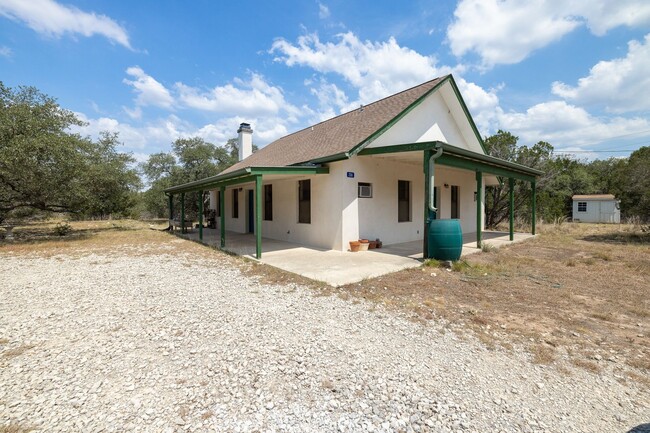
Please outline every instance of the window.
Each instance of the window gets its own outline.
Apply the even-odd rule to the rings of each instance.
[[[411,221],[411,194],[410,181],[398,180],[398,222],[407,222]]]
[[[369,183],[358,182],[358,197],[361,198],[372,198],[372,185]]]
[[[272,185],[264,185],[264,220],[268,221],[272,221],[273,217],[272,196]]]
[[[298,203],[299,207],[298,212],[298,222],[300,223],[311,224],[311,201],[310,180],[302,180],[298,182]]]
[[[459,187],[455,185],[451,185],[451,214],[450,218],[455,219],[460,218],[460,208],[459,191]]]
[[[578,202],[578,212],[587,212],[587,202]]]
[[[232,214],[232,218],[238,218],[239,212],[239,191],[237,188],[233,189],[233,195]]]
[[[217,191],[216,194],[216,216],[219,217],[221,216],[221,191]]]

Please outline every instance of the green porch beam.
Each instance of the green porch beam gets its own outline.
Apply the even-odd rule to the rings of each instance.
[[[430,188],[432,187],[430,184],[430,166],[429,161],[433,153],[429,148],[423,151],[424,156],[423,160],[424,180],[424,217],[423,258],[428,260],[428,252],[429,224],[431,216],[430,206]]]
[[[477,230],[476,232],[477,244],[477,248],[481,248],[482,238],[482,197],[483,193],[482,188],[483,175],[481,171],[477,171],[476,174],[476,212],[477,212],[476,219],[476,226]]]
[[[255,201],[254,205],[255,215],[255,224],[256,246],[256,258],[261,260],[262,254],[262,175],[257,175],[255,182]]]
[[[448,144],[438,141],[429,142],[411,143],[379,147],[375,148],[366,148],[359,152],[359,155],[374,155],[420,151],[431,149],[441,146],[445,152],[435,162],[439,164],[474,171],[479,170],[485,173],[506,177],[512,177],[529,182],[535,179],[535,175],[542,175],[541,171],[529,168],[524,166],[487,155],[479,154],[475,152],[457,148]]]
[[[278,175],[305,174],[329,174],[329,167],[320,167],[298,166],[281,166],[279,167],[251,167],[250,172],[253,175],[269,175],[274,174]]]
[[[536,233],[536,182],[532,180],[531,184],[532,194],[532,234],[535,235]]]
[[[514,240],[514,194],[515,178],[509,178],[509,240],[512,241]]]
[[[225,236],[225,192],[226,190],[224,185],[220,189],[219,199],[220,203],[219,202],[220,212],[220,248],[225,248],[226,239]]]
[[[198,217],[199,223],[199,240],[202,241],[203,239],[203,191],[199,191],[199,195],[198,210],[199,213]]]
[[[172,229],[173,229],[174,210],[173,207],[173,194],[169,194],[168,198],[169,200],[169,224]]]
[[[181,193],[181,232],[182,234],[186,233],[185,228],[185,193]]]

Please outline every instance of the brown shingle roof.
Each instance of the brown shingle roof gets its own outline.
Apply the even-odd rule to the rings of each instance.
[[[591,195],[573,195],[572,198],[574,200],[615,200],[615,196],[611,194],[593,194]]]
[[[361,109],[357,109],[280,138],[261,149],[242,161],[235,164],[222,172],[223,174],[247,167],[266,167],[285,166],[308,162],[349,151],[367,139],[448,77],[443,76],[372,103],[365,106]]]

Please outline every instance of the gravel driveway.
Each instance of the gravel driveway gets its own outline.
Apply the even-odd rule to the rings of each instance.
[[[162,252],[156,255],[113,254],[31,258],[15,255],[0,255],[0,425],[17,424],[40,431],[73,432],[192,432],[197,431],[259,432],[401,431],[472,432],[625,432],[650,420],[649,392],[630,383],[622,384],[610,373],[595,375],[579,369],[563,375],[554,368],[531,364],[526,356],[487,349],[471,338],[461,338],[435,321],[424,325],[364,303],[355,303],[294,286],[267,286],[240,273],[230,258],[196,259]]]

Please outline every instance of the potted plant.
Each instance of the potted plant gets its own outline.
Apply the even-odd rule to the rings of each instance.
[[[350,246],[350,251],[353,252],[358,252],[360,248],[360,242],[358,241],[351,241],[349,242]]]

